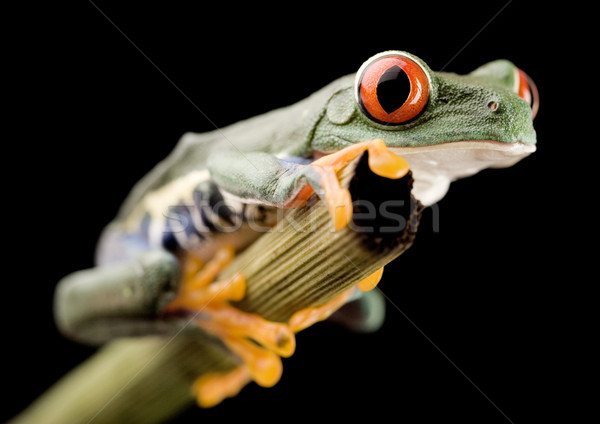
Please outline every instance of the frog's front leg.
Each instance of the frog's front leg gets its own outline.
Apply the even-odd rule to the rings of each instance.
[[[300,158],[281,159],[271,154],[262,152],[245,152],[232,148],[223,148],[212,152],[208,159],[208,166],[212,179],[216,182],[220,189],[243,199],[255,200],[270,205],[282,208],[289,207],[293,204],[293,200],[306,184],[305,179],[315,177],[304,169],[312,160]]]
[[[337,173],[366,150],[369,154],[369,166],[374,173],[383,177],[396,179],[404,176],[409,170],[408,163],[402,158],[390,152],[382,140],[376,139],[355,144],[334,153],[326,155],[316,160],[296,158],[280,159],[273,155],[262,152],[250,152],[244,153],[236,149],[230,148],[213,152],[209,157],[208,166],[212,177],[219,187],[236,196],[283,208],[302,206],[314,192],[327,204],[336,231],[342,228],[350,221],[352,214],[352,201],[348,190],[340,186]]]

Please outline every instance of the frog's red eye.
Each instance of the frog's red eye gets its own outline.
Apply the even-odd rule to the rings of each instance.
[[[523,70],[517,69],[518,77],[518,83],[517,92],[519,96],[529,103],[532,109],[532,119],[535,117],[539,108],[539,96],[536,85],[533,81]]]
[[[427,75],[421,66],[410,58],[400,55],[393,54],[374,58],[362,66],[357,77],[356,90],[356,95],[360,108],[367,117],[376,122],[388,125],[395,125],[405,123],[417,117],[426,107],[429,95],[429,83]]]

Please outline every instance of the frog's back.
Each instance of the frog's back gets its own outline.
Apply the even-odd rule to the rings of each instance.
[[[205,171],[207,158],[212,147],[219,137],[212,132],[207,133],[187,133],[183,135],[172,152],[166,158],[160,162],[134,186],[118,212],[115,222],[122,222],[129,219],[136,209],[141,207],[146,196],[161,190],[188,175]]]
[[[267,112],[263,114],[235,123],[224,128],[204,133],[188,133],[184,134],[171,154],[159,164],[135,186],[119,211],[116,221],[128,219],[146,196],[182,179],[192,180],[191,175],[199,176],[201,171],[205,171],[208,157],[211,151],[220,147],[231,148],[243,152],[261,151],[284,156],[300,156],[306,153],[314,127],[324,113],[324,106],[333,93],[347,86],[354,77],[350,75],[333,82],[320,90],[294,104]]]

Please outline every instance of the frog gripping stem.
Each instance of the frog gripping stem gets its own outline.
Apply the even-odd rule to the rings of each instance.
[[[234,249],[222,248],[206,264],[188,254],[182,262],[182,279],[177,296],[165,309],[165,314],[185,314],[192,317],[194,324],[219,340],[239,360],[239,365],[227,372],[213,372],[202,375],[195,381],[193,388],[198,404],[203,407],[212,407],[228,397],[235,396],[247,384],[252,381],[263,387],[271,387],[279,381],[283,370],[281,359],[293,355],[295,348],[295,333],[303,330],[320,321],[325,320],[351,300],[357,290],[368,291],[374,289],[381,278],[383,267],[377,268],[331,298],[312,306],[299,308],[287,319],[280,317],[268,317],[243,311],[247,293],[246,280],[238,271],[225,276],[222,272],[234,260]],[[351,146],[339,152],[319,158],[309,166],[319,177],[321,193],[315,192],[322,199],[335,226],[336,234],[353,232],[346,228],[354,213],[347,177],[344,173],[355,168],[361,157],[368,152],[363,161],[365,171],[385,180],[398,180],[408,174],[408,165],[403,159],[389,152],[382,140],[372,140]],[[252,267],[247,265],[236,268],[250,271]]]
[[[389,179],[398,179],[404,177],[409,172],[409,165],[404,159],[388,150],[382,139],[375,139],[352,145],[337,152],[321,157],[310,164],[307,172],[317,175],[320,183],[320,192],[317,193],[327,205],[336,232],[345,227],[351,220],[353,211],[352,200],[348,189],[341,187],[338,176],[339,172],[351,162],[366,151],[369,153],[368,160],[369,167],[374,174]],[[293,204],[301,203],[315,191],[304,189],[294,199]]]
[[[224,373],[209,373],[197,379],[193,387],[199,405],[203,407],[211,407],[221,402],[224,398],[234,396],[251,380],[264,387],[271,387],[279,381],[282,373],[282,365],[280,357],[290,357],[295,349],[295,337],[289,326],[283,323],[270,322],[255,314],[246,313],[230,305],[229,301],[239,301],[244,297],[246,289],[245,279],[239,272],[224,280],[214,281],[217,276],[233,259],[234,253],[232,248],[220,248],[209,262],[204,264],[190,255],[184,260],[181,284],[177,296],[167,306],[163,314],[191,313],[193,322],[208,333],[220,339],[227,348],[239,358],[242,364],[231,371]]]
[[[375,331],[382,323],[385,303],[374,300],[378,292],[361,294],[375,287],[381,275],[381,268],[407,250],[414,240],[422,207],[412,195],[412,175],[397,179],[383,178],[372,171],[367,150],[336,172],[340,189],[347,189],[355,203],[351,224],[331,232],[331,218],[326,204],[315,195],[307,199],[305,207],[289,208],[273,229],[242,249],[223,248],[202,258],[192,251],[181,252],[176,256],[165,251],[152,251],[142,255],[137,262],[128,262],[82,271],[66,277],[58,294],[58,310],[62,327],[71,333],[86,328],[85,339],[96,343],[110,340],[106,328],[121,328],[127,323],[128,337],[110,342],[72,373],[60,381],[29,407],[16,422],[60,424],[77,421],[100,423],[129,422],[157,423],[196,403],[203,407],[214,406],[235,395],[246,385],[254,381],[263,386],[274,385],[281,377],[283,358],[293,352],[295,333],[328,318],[356,331]],[[404,206],[392,210],[404,222],[391,233],[371,231],[394,223],[382,213],[366,218],[359,205],[361,201],[371,202],[377,208],[391,198]],[[128,310],[119,310],[119,325],[114,325],[115,309],[89,310],[100,295],[117,299],[116,305],[130,305]],[[95,326],[100,311],[101,319],[110,325]],[[131,293],[142,297],[131,306]],[[134,318],[141,316],[142,325],[133,325]],[[152,302],[146,302],[148,291],[152,294]],[[131,290],[123,290],[123,279],[127,284]],[[123,322],[124,311],[131,318]],[[132,328],[136,335],[149,337],[131,337]],[[77,308],[65,308],[69,305],[82,305]]]

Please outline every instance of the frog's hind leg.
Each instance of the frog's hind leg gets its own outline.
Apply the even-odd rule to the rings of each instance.
[[[244,297],[246,286],[244,277],[239,273],[226,280],[215,281],[216,277],[230,262],[234,255],[233,248],[222,248],[205,264],[189,256],[184,261],[181,284],[177,295],[166,308],[165,313],[177,313],[186,312],[192,315],[193,322],[209,333],[219,338],[241,361],[242,365],[228,373],[214,373],[199,377],[194,386],[199,405],[206,407],[216,405],[226,397],[234,396],[251,380],[264,387],[271,387],[279,381],[282,371],[281,357],[290,357],[295,349],[295,337],[289,326],[283,323],[270,322],[257,315],[244,312],[230,305],[230,301],[239,301]]]
[[[357,290],[346,304],[332,314],[329,320],[339,324],[353,331],[361,333],[369,333],[374,332],[380,329],[384,322],[386,308],[384,296],[377,290],[373,290],[368,292],[364,292]]]
[[[162,249],[137,251],[132,257],[93,268],[75,272],[66,276],[58,283],[54,298],[54,313],[57,327],[66,337],[88,344],[102,344],[115,338],[159,334],[170,331],[163,320],[159,319],[159,314],[174,296],[178,287],[179,264],[175,256]]]

